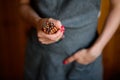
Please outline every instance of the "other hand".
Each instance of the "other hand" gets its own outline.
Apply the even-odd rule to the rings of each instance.
[[[64,64],[68,64],[74,61],[78,62],[78,63],[86,65],[93,62],[94,60],[95,62],[95,59],[99,56],[101,52],[99,51],[95,51],[94,49],[94,51],[90,49],[83,49],[77,52],[73,55],[64,60]]]

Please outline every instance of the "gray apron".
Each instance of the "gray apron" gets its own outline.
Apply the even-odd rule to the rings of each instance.
[[[100,56],[93,62],[87,65],[85,65],[75,62],[75,61],[69,64],[65,65],[63,63],[64,60],[68,57],[72,55],[79,50],[86,48],[89,48],[94,42],[97,38],[98,37],[97,30],[98,16],[100,8],[100,0],[31,0],[31,5],[34,10],[38,13],[40,17],[45,18],[52,18],[60,20],[65,27],[65,37],[64,39],[52,44],[46,45],[42,44],[38,41],[36,33],[36,29],[32,29],[31,32],[28,42],[26,55],[25,62],[25,80],[102,80],[102,65],[101,56]]]

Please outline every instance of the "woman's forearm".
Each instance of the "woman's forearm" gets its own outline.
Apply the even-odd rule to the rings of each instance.
[[[112,37],[119,26],[120,22],[120,1],[118,1],[119,3],[117,5],[113,6],[113,7],[110,12],[108,16],[103,30],[101,34],[96,41],[92,47],[94,50],[102,51],[105,46],[109,41]]]
[[[29,3],[21,3],[20,6],[20,12],[24,19],[30,23],[32,25],[36,27],[39,20],[41,19],[37,13],[30,7]]]

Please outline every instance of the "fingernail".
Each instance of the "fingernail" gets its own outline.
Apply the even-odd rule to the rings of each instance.
[[[63,25],[62,29],[65,31],[65,29]]]
[[[62,24],[61,28],[64,29],[64,26]]]
[[[64,29],[63,28],[59,29],[62,31],[60,32],[64,32]]]
[[[63,64],[67,64],[67,61],[65,60],[64,59]]]

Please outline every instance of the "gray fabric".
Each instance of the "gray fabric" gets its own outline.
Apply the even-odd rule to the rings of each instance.
[[[37,39],[36,30],[34,29],[32,29],[31,33],[32,33],[28,41],[27,51],[26,55],[25,68],[25,80],[102,80],[102,69],[101,56],[100,56],[93,62],[87,65],[83,65],[76,62],[71,63],[66,65],[63,64],[64,59],[72,55],[79,50],[90,47],[96,39],[98,35],[97,34],[97,26],[98,16],[100,5],[100,0],[31,0],[31,5],[34,9],[40,16],[44,18],[49,17],[47,18],[51,17],[59,20],[62,21],[62,22],[65,27],[65,38],[62,40],[52,44],[48,45],[44,45],[40,43]]]
[[[75,27],[79,27],[92,22],[95,21],[96,21],[100,6],[100,0],[31,0],[31,5],[41,17],[46,17],[44,18],[49,17],[47,18],[51,17],[59,20],[62,21],[63,25],[67,26],[68,27],[73,27],[73,25],[75,29]]]

